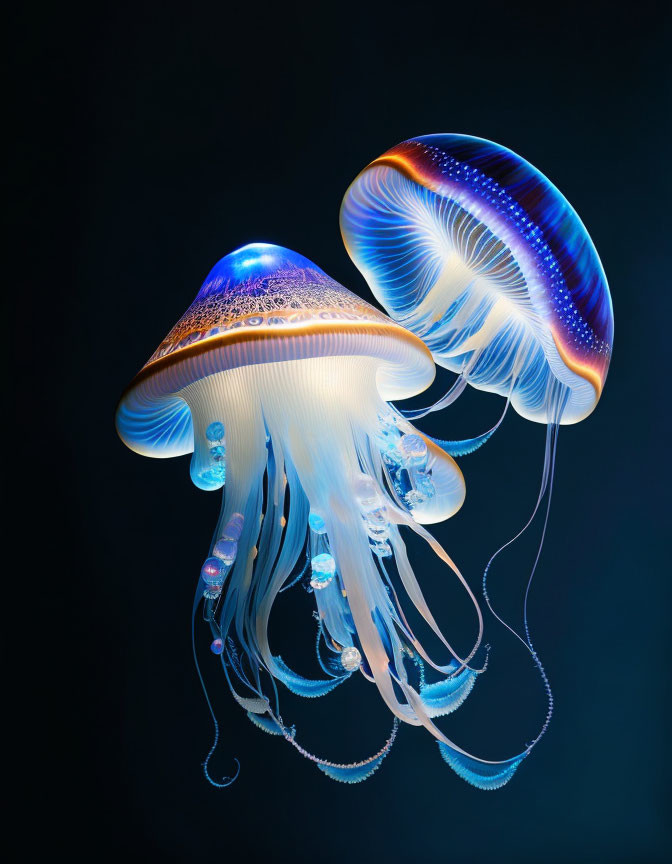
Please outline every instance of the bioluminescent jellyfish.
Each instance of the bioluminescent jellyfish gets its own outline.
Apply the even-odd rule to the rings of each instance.
[[[613,311],[605,274],[594,246],[581,220],[565,198],[545,176],[514,152],[489,141],[463,135],[443,134],[413,138],[389,150],[363,170],[347,190],[341,209],[341,229],[348,252],[375,295],[394,319],[419,336],[431,350],[435,361],[459,376],[445,397],[425,411],[406,413],[413,418],[454,402],[467,384],[503,396],[522,417],[548,425],[540,494],[531,517],[516,539],[531,523],[547,493],[546,520],[550,503],[558,425],[580,422],[595,409],[605,382],[613,343]],[[467,455],[488,440],[503,418],[490,431],[466,441],[437,441],[454,456]],[[548,680],[532,644],[527,621],[528,582],[523,611],[523,635],[509,626],[535,658],[549,697],[549,720],[552,701]],[[500,548],[486,566],[482,588],[489,606],[487,573]]]
[[[420,339],[334,281],[305,257],[277,246],[253,243],[226,256],[211,270],[191,306],[128,387],[117,410],[117,428],[122,439],[134,452],[164,458],[191,453],[191,478],[201,490],[224,489],[220,519],[198,580],[195,602],[212,633],[211,653],[220,663],[234,698],[258,727],[283,737],[331,778],[354,783],[371,775],[391,748],[399,721],[426,728],[443,744],[444,755],[460,775],[483,788],[496,788],[514,772],[518,759],[494,764],[468,755],[435,725],[434,719],[455,710],[469,694],[480,670],[471,661],[481,641],[482,619],[478,603],[449,556],[421,525],[445,520],[461,507],[465,493],[462,474],[452,458],[417,430],[388,402],[421,393],[432,381],[436,370],[430,352]],[[283,720],[279,707],[282,687],[302,697],[323,697],[358,673],[374,684],[394,716],[392,733],[378,753],[345,765],[311,754],[299,744],[296,731]],[[462,657],[439,629],[410,565],[400,530],[404,526],[423,538],[460,581],[474,606],[479,630],[472,650]],[[269,619],[278,594],[300,583],[314,595],[319,679],[293,670],[273,651],[268,632]],[[402,589],[446,651],[444,658],[431,657],[411,628],[399,598]]]

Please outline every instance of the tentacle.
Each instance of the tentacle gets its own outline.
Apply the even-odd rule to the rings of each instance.
[[[191,637],[193,658],[199,680],[214,727],[213,743],[202,764],[204,775],[210,784],[217,788],[226,788],[236,780],[240,772],[240,762],[235,756],[236,770],[232,777],[223,776],[220,781],[214,780],[209,772],[209,763],[219,743],[219,726],[202,674],[196,651],[194,625],[197,609],[202,597],[202,587],[200,579],[199,581],[192,609]]]
[[[304,565],[301,569],[296,577],[290,582],[285,585],[279,589],[279,593],[282,593],[293,587],[301,581],[304,577],[308,571],[310,564],[310,557],[309,552],[307,547],[306,552],[306,559]]]
[[[533,522],[546,492],[549,487],[549,480],[553,475],[558,426],[554,424],[548,424],[546,438],[544,464],[538,497],[532,512],[525,524],[516,534],[493,553],[485,567],[482,584],[482,589],[487,606],[494,617],[528,648],[527,640],[497,614],[491,603],[487,585],[487,579],[491,566],[499,555],[521,537],[527,530]],[[531,575],[532,577],[536,568],[536,560]],[[541,550],[540,544],[537,561]],[[550,494],[548,505],[550,508]]]
[[[419,419],[433,412],[440,410],[456,401],[466,388],[468,381],[461,372],[448,391],[436,402],[430,406],[422,409],[408,410],[403,410],[397,409],[401,415],[407,419]]]
[[[281,734],[330,776],[344,782],[359,782],[372,774],[390,748],[394,735],[382,750],[362,763],[335,764],[304,751],[281,719],[277,681],[283,682],[291,691],[308,698],[327,694],[358,669],[376,685],[395,718],[426,729],[461,758],[488,766],[494,764],[462,751],[431,720],[455,710],[471,691],[478,671],[468,666],[482,642],[483,620],[474,594],[444,549],[414,519],[412,513],[390,497],[385,485],[381,451],[377,449],[378,415],[386,407],[377,400],[363,400],[357,423],[331,405],[309,398],[313,392],[295,393],[269,374],[263,412],[253,400],[241,399],[227,426],[227,448],[231,455],[231,470],[227,472],[227,492],[213,548],[215,552],[233,512],[240,515],[241,529],[224,596],[217,609],[207,610],[207,619],[224,646],[221,659],[227,682],[236,700],[268,734]],[[322,664],[329,678],[312,680],[293,671],[269,646],[268,621],[275,598],[290,580],[303,553],[309,523],[311,579],[324,642],[340,654],[342,670]],[[465,658],[455,652],[437,626],[409,564],[398,527],[410,526],[456,574],[476,608],[479,629],[475,644]],[[434,663],[414,636],[388,578],[383,558],[394,554],[402,585],[426,622],[450,652],[453,659],[443,666]],[[424,677],[425,662],[441,673],[447,680],[428,683]],[[322,444],[317,448],[305,437],[304,413]],[[316,366],[315,379],[300,385],[317,389],[323,385]]]
[[[322,656],[320,646],[323,639],[326,643],[326,637],[322,623],[319,615],[316,611],[314,614],[318,621],[317,633],[315,646],[317,659],[323,671],[332,678],[343,678],[343,668],[339,657],[339,661],[329,658],[325,660]],[[331,650],[336,651],[333,647]]]
[[[398,720],[395,718],[390,736],[380,750],[372,756],[358,762],[348,763],[335,763],[316,756],[303,748],[295,739],[294,735],[284,730],[283,733],[286,740],[306,758],[316,763],[317,767],[332,779],[349,784],[361,782],[367,779],[378,769],[394,743],[398,729]]]
[[[452,559],[434,537],[400,508],[395,507],[394,512],[401,523],[405,524],[426,541],[440,559],[448,565],[466,591],[474,607],[478,623],[478,633],[474,644],[468,655],[463,658],[454,650],[443,634],[435,620],[408,560],[405,547],[398,534],[395,536],[394,551],[400,577],[409,597],[432,630],[459,663],[458,671],[467,668],[481,644],[483,635],[483,619],[480,607],[473,592]],[[437,664],[427,655],[421,645],[417,642],[413,644],[425,661],[442,674],[457,674],[448,666]]]
[[[305,678],[292,671],[279,656],[275,656],[274,675],[280,679],[290,691],[297,695],[310,698],[316,698],[327,694],[349,677],[351,673],[346,673],[337,678],[332,678],[328,680],[318,680]]]
[[[496,619],[518,639],[530,653],[540,675],[547,699],[547,713],[539,732],[527,749],[528,754],[545,733],[552,717],[554,705],[554,698],[548,677],[540,658],[532,644],[527,615],[529,592],[540,557],[546,533],[551,503],[559,424],[568,396],[565,388],[558,383],[549,390],[549,415],[553,421],[547,427],[543,473],[538,497],[531,516],[519,532],[492,555],[484,571],[483,578],[483,591],[487,606]],[[496,613],[491,603],[487,587],[487,578],[490,567],[500,553],[522,536],[534,520],[542,500],[547,492],[547,501],[543,527],[534,563],[527,582],[524,599],[523,612],[524,638]],[[465,769],[468,773],[470,769],[468,765]],[[496,785],[488,788],[498,788]]]
[[[518,758],[502,763],[486,764],[457,752],[439,740],[438,745],[443,758],[450,767],[464,780],[477,788],[484,790],[495,790],[506,784],[512,777],[526,754]]]
[[[267,732],[269,734],[279,736],[283,734],[283,728],[271,717],[264,715],[247,712],[247,715],[251,722],[263,731]]]
[[[433,717],[443,716],[451,713],[461,706],[472,690],[478,674],[470,669],[464,669],[458,675],[430,684],[420,687],[420,695],[428,716]]]
[[[435,444],[440,447],[451,456],[455,458],[471,454],[477,450],[486,443],[498,429],[504,419],[511,400],[507,398],[504,409],[498,421],[491,429],[479,436],[472,438],[461,440],[444,440],[426,436],[430,440]]]

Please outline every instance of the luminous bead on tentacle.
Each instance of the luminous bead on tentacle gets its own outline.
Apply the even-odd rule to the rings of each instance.
[[[235,560],[237,553],[237,541],[224,538],[220,538],[215,544],[213,548],[213,555],[220,559],[226,565],[230,567]]]
[[[326,533],[326,527],[325,522],[322,516],[315,512],[311,511],[309,515],[309,525],[311,530],[316,534],[320,535]]]
[[[244,518],[243,514],[237,512],[232,514],[224,528],[221,536],[225,539],[237,542],[241,535],[244,524]]]
[[[333,579],[336,571],[336,563],[332,555],[327,553],[323,553],[312,558],[311,562],[312,576],[310,583],[311,587],[316,590],[321,590],[327,587]]]
[[[405,467],[423,468],[426,466],[428,458],[428,449],[424,440],[418,434],[405,434],[400,438],[398,446],[403,458]]]
[[[206,438],[211,442],[220,442],[224,438],[225,432],[225,427],[221,422],[215,421],[208,426],[206,430]]]
[[[358,649],[353,646],[348,646],[342,650],[340,658],[343,668],[350,672],[356,671],[361,665],[361,655]]]

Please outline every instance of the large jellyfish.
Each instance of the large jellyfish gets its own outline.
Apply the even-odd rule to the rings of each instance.
[[[431,350],[436,362],[458,375],[445,397],[424,411],[406,412],[413,418],[453,403],[467,385],[502,395],[522,417],[548,425],[540,493],[529,521],[517,536],[495,552],[485,569],[482,589],[492,611],[486,576],[495,557],[529,527],[546,494],[546,521],[550,504],[558,425],[576,423],[590,414],[599,400],[607,374],[613,342],[613,311],[606,278],[594,245],[576,212],[547,178],[514,152],[489,141],[465,135],[443,134],[414,138],[392,148],[365,168],[346,191],[341,210],[341,228],[347,250],[376,296],[393,318],[419,336]],[[544,734],[553,704],[548,680],[531,640],[527,617],[528,589],[539,559],[538,553],[528,581],[523,607],[523,633],[503,621],[533,655],[550,700]],[[486,442],[502,421],[489,430],[466,441],[436,441],[455,457],[468,454]]]
[[[450,713],[470,694],[479,670],[472,661],[481,640],[482,618],[475,598],[446,552],[421,525],[449,518],[462,504],[465,495],[462,475],[454,460],[387,403],[422,392],[435,377],[432,356],[420,339],[341,286],[303,256],[276,246],[252,243],[226,256],[211,270],[193,303],[125,391],[117,410],[117,430],[131,450],[158,458],[191,453],[191,479],[203,490],[225,489],[220,518],[199,578],[194,605],[212,630],[212,652],[220,661],[233,696],[257,727],[282,737],[334,779],[352,783],[367,778],[378,766],[392,745],[399,721],[427,728],[442,745],[444,757],[462,777],[483,788],[496,788],[511,776],[521,757],[499,763],[477,759],[459,748],[434,724],[434,718]],[[375,685],[395,718],[391,736],[374,756],[345,765],[307,752],[280,713],[280,689],[307,697],[324,696],[357,672]],[[474,605],[478,630],[473,649],[463,657],[440,631],[411,568],[399,528],[404,525],[423,538],[459,579]],[[314,593],[318,656],[324,674],[312,680],[290,669],[268,642],[269,617],[278,593],[298,581]],[[395,584],[402,589],[445,649],[445,657],[430,657],[406,619]]]

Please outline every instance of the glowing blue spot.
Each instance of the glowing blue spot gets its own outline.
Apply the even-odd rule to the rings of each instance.
[[[224,425],[220,422],[216,421],[209,425],[206,430],[206,436],[209,441],[216,442],[222,440],[225,434],[225,430]]]
[[[237,553],[238,543],[234,540],[220,538],[215,544],[213,548],[213,555],[222,561],[227,565],[231,565],[235,560]]]
[[[308,519],[311,530],[318,534],[322,534],[326,533],[326,528],[324,519],[321,516],[314,512],[311,512]]]
[[[201,576],[206,584],[211,585],[219,585],[223,583],[223,565],[221,560],[216,557],[209,557],[204,563],[201,569]]]
[[[223,651],[223,641],[221,638],[217,638],[212,641],[210,648],[213,654],[217,655],[221,655]]]

